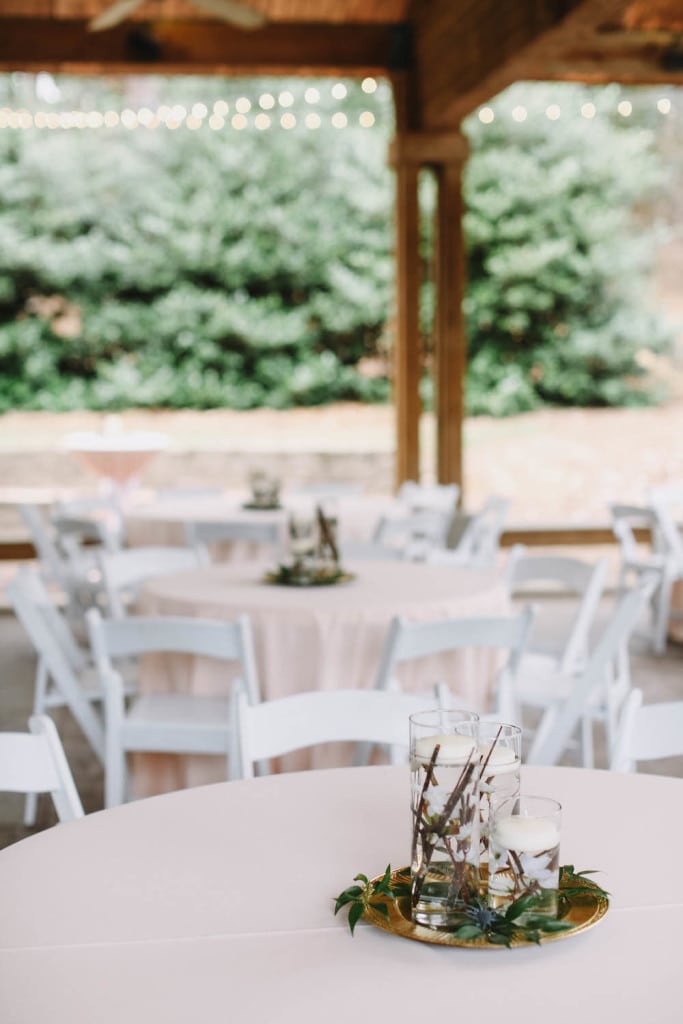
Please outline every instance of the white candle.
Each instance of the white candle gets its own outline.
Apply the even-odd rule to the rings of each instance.
[[[485,775],[501,774],[515,771],[519,765],[520,761],[515,752],[512,748],[496,743],[498,744],[486,744],[480,745],[478,749],[482,759],[482,766],[486,761]]]
[[[498,846],[518,852],[532,854],[551,849],[558,845],[560,840],[560,831],[558,823],[548,818],[540,818],[531,816],[513,815],[495,820],[491,838]]]
[[[418,738],[415,743],[415,757],[427,763],[431,760],[434,749],[438,743],[440,748],[436,763],[440,765],[450,765],[465,764],[475,748],[474,741],[472,737],[455,734],[444,734]]]

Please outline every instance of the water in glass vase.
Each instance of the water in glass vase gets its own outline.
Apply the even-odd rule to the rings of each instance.
[[[558,903],[560,830],[558,821],[548,818],[515,814],[504,816],[494,815],[490,833],[489,855],[488,902],[495,909],[504,909],[513,901],[528,895],[534,895],[533,905],[519,919],[521,924],[530,916],[540,914],[557,917]]]
[[[467,890],[478,890],[479,819],[478,766],[471,737],[459,736],[429,737],[429,750],[421,751],[419,741],[411,759],[411,775],[413,827],[412,861],[411,865],[412,917],[415,922],[431,928],[446,929],[453,926],[458,912],[458,904]],[[429,764],[432,751],[439,739],[441,753],[435,765]]]
[[[514,803],[520,792],[521,742],[521,729],[513,725],[488,721],[479,723],[479,752],[481,759],[481,769],[479,789],[480,795],[480,866],[488,864],[489,830],[493,809],[505,801],[515,811]]]

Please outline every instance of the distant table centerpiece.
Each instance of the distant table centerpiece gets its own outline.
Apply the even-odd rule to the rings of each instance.
[[[291,514],[288,522],[289,560],[281,564],[274,570],[266,574],[265,580],[269,583],[291,586],[319,586],[347,582],[355,578],[341,566],[336,537],[336,520],[324,514],[320,506],[316,506],[315,515]]]

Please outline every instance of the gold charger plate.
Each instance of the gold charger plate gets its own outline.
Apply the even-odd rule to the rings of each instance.
[[[284,586],[301,587],[308,587],[327,586],[336,584],[349,582],[356,578],[354,573],[341,572],[335,575],[310,578],[304,580],[289,576],[284,575],[276,571],[265,573],[264,580],[266,583]]]
[[[410,916],[410,898],[404,897],[394,900],[385,897],[381,900],[389,907],[389,918],[369,907],[362,919],[380,929],[407,939],[438,945],[476,949],[506,949],[506,946],[487,942],[484,937],[473,939],[459,939],[447,932],[434,930],[414,923]],[[567,910],[561,918],[574,926],[570,930],[540,935],[540,943],[544,944],[572,937],[593,927],[604,917],[609,908],[609,900],[596,888],[595,895],[571,895],[572,886],[570,882],[563,886],[563,892],[569,902]],[[391,872],[392,882],[410,883],[410,868],[404,867]],[[537,943],[523,939],[511,939],[510,947],[537,946]],[[592,885],[586,878],[581,878],[581,884]],[[380,882],[384,875],[379,875],[372,882]]]
[[[242,504],[242,508],[246,510],[267,511],[280,510],[284,507],[278,503],[265,505],[252,502],[247,502]]]

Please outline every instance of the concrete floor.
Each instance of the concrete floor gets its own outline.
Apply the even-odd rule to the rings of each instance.
[[[35,657],[22,628],[10,612],[5,611],[0,614],[0,730],[24,731],[31,711]],[[683,645],[670,643],[665,656],[655,657],[649,652],[646,645],[636,636],[632,645],[632,671],[634,684],[644,689],[646,703],[683,699]],[[63,742],[86,813],[101,809],[103,786],[102,770],[68,711],[58,708],[54,713],[54,719]],[[56,819],[49,797],[40,797],[38,823],[35,829],[27,829],[22,825],[23,798],[12,794],[0,794],[0,848],[53,824]],[[556,597],[533,595],[539,618],[550,633],[560,630],[570,611],[569,603]],[[655,763],[648,769],[652,772],[683,777],[683,757]],[[605,767],[605,751],[600,729],[596,729],[596,767]],[[612,607],[614,597],[608,596],[603,602],[597,625],[598,630]],[[574,754],[570,751],[564,759],[565,764],[576,763]]]

